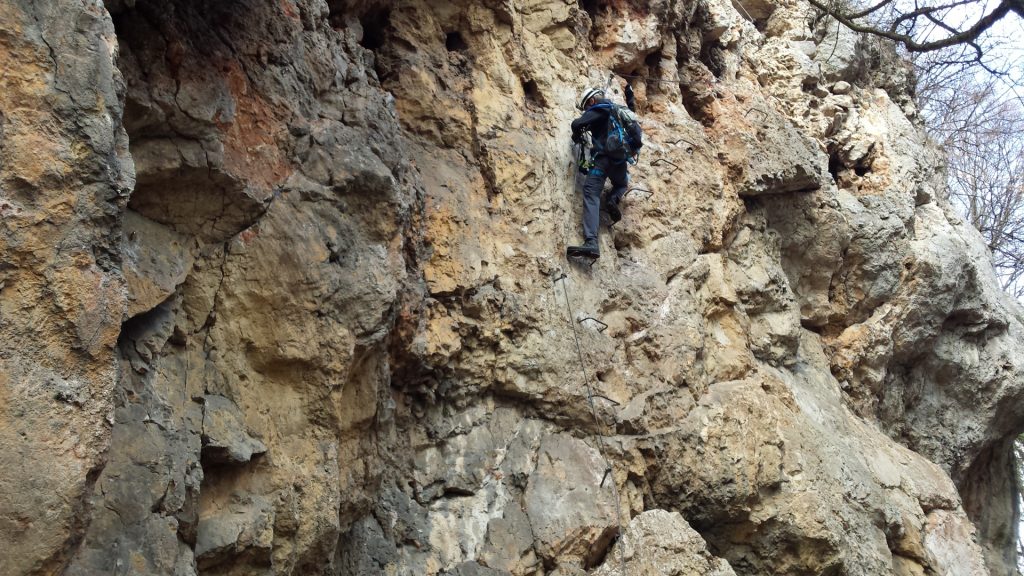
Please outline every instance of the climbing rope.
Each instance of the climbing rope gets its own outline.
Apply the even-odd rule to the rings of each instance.
[[[605,463],[606,469],[601,482],[602,487],[605,480],[613,470],[610,459],[606,455],[607,450],[605,433],[599,432],[605,424],[598,415],[594,402],[594,397],[609,398],[594,393],[588,375],[580,341],[574,321],[575,317],[568,293],[567,277],[563,272],[560,277],[555,280],[556,285],[559,281],[563,281],[562,288],[571,327],[579,360],[581,373],[586,390],[589,407],[599,431],[598,435],[598,453]],[[611,488],[613,494],[618,532],[617,538],[620,542],[619,551],[619,559],[623,576],[628,576],[624,553],[625,544],[624,540],[625,528],[622,520],[620,496],[614,475],[611,479]]]
[[[742,2],[738,2],[733,2],[733,6],[738,6],[742,12],[746,15],[748,20],[752,23],[757,22],[749,13],[742,4]]]

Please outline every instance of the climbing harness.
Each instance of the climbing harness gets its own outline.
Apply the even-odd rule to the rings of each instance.
[[[584,146],[580,145],[577,163],[579,172],[583,174],[589,174],[592,169],[594,168],[595,164],[592,160],[587,158],[585,148]]]
[[[587,371],[579,336],[574,321],[574,314],[568,293],[567,276],[564,272],[553,283],[562,282],[563,294],[576,347],[590,411],[599,430],[597,435],[599,444],[598,452],[606,467],[600,486],[603,487],[606,480],[613,470],[611,462],[606,455],[607,450],[605,433],[599,431],[606,426],[598,415],[594,402],[595,397],[606,400],[615,405],[620,404],[604,395],[594,393]],[[619,559],[623,576],[628,576],[624,547],[625,528],[622,521],[620,496],[614,476],[611,480],[611,488],[615,504],[616,519],[618,526],[617,538],[620,542],[619,551]],[[591,320],[597,322],[607,329],[607,324],[591,317],[587,317],[580,320],[580,322]]]

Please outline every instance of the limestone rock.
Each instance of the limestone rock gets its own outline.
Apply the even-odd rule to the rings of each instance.
[[[826,79],[845,80],[855,79],[858,75],[859,69],[863,64],[860,57],[863,52],[863,45],[866,41],[863,37],[836,23],[829,23],[825,27],[823,40],[816,60],[822,68],[823,75]]]
[[[502,518],[493,518],[487,526],[487,542],[481,551],[480,560],[487,566],[514,574],[526,574],[539,562],[533,550],[534,537],[529,519],[518,506],[507,506]]]
[[[125,257],[124,270],[129,300],[128,317],[150,310],[169,297],[186,278],[193,262],[190,246],[187,238],[168,229],[129,210],[125,212],[124,226],[123,252]]]
[[[238,562],[241,557],[250,563],[269,564],[273,534],[273,508],[264,499],[241,496],[225,509],[199,517],[195,553],[200,569],[205,569],[228,560]]]
[[[731,131],[724,137],[723,147],[727,158],[739,177],[738,192],[741,196],[750,197],[761,195],[813,191],[825,184],[824,155],[783,118],[779,114],[762,104],[751,107],[747,112],[751,124],[750,129]]]
[[[485,567],[473,562],[466,562],[449,571],[444,573],[447,576],[507,576],[510,572]]]
[[[597,14],[594,24],[596,31],[594,42],[596,49],[607,67],[614,70],[635,68],[645,57],[659,49],[663,41],[660,29],[665,18],[659,18],[659,12],[663,12],[670,3],[664,2],[653,2],[642,13],[627,5],[621,6],[609,6],[606,11]]]
[[[941,157],[920,131],[906,67],[890,48],[821,21],[803,0],[660,0],[649,2],[351,0],[230,3],[184,0],[0,2],[0,467],[1,574],[105,574],[572,575],[617,573],[621,550],[633,574],[1013,574],[1016,558],[1012,445],[1024,420],[1024,312],[997,289],[982,239],[946,203]],[[623,83],[627,75],[637,94],[646,140],[616,226],[600,228],[601,259],[588,269],[561,257],[580,236],[580,179],[568,129],[580,89],[598,84],[620,99]]]
[[[214,463],[222,463],[243,464],[250,461],[253,456],[267,451],[264,444],[247,433],[236,405],[226,398],[216,395],[206,395],[203,399],[203,415],[202,434],[203,442],[202,455],[204,460]]]
[[[525,495],[526,511],[532,527],[538,553],[550,561],[556,561],[560,564],[572,564],[574,557],[577,562],[590,563],[603,552],[617,532],[615,502],[610,499],[610,491],[602,486],[602,481],[606,481],[606,464],[599,451],[568,435],[560,434],[543,438],[538,455],[538,464],[530,478]]]
[[[662,510],[648,510],[635,517],[630,523],[622,540],[618,542],[608,554],[601,568],[593,572],[593,576],[617,576],[622,574],[623,564],[627,574],[635,574],[639,576],[723,576],[735,574],[727,562],[710,554],[703,540],[679,514]]]
[[[60,573],[88,524],[89,500],[110,442],[109,418],[118,371],[115,350],[126,305],[124,279],[119,265],[120,219],[135,178],[122,122],[121,79],[116,67],[116,39],[114,27],[102,4],[90,1],[42,3],[10,0],[0,6],[0,121],[0,352],[0,467],[0,547],[4,574]]]

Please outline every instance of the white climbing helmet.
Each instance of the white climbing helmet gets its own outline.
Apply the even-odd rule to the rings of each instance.
[[[599,97],[603,97],[605,93],[603,89],[597,88],[591,88],[584,91],[578,104],[577,107],[580,110],[584,110],[586,103],[592,98]]]

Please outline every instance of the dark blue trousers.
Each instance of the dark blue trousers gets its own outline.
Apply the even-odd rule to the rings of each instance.
[[[606,179],[610,179],[613,187],[609,193],[606,201],[617,205],[627,190],[628,178],[627,163],[624,161],[617,163],[600,154],[594,159],[595,165],[590,171],[583,184],[584,205],[583,216],[583,227],[585,240],[597,240],[600,217],[601,198]]]

